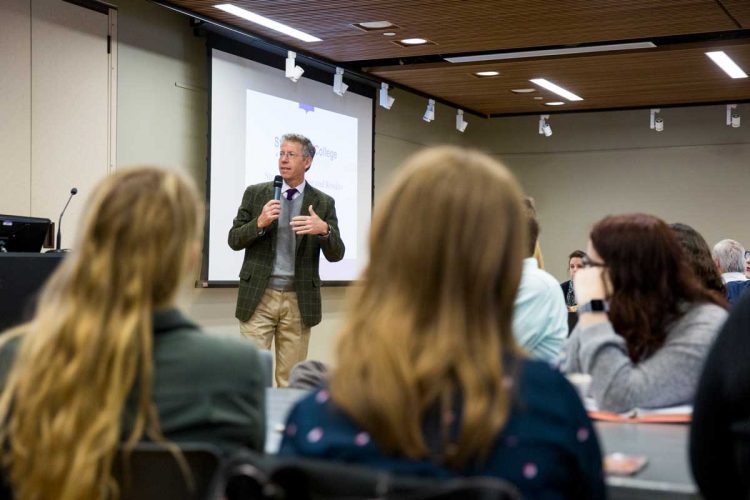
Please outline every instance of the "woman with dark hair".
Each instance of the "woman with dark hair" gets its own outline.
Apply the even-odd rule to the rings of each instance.
[[[726,295],[726,288],[721,278],[721,276],[711,256],[711,250],[703,237],[695,229],[688,225],[680,223],[675,223],[670,226],[682,248],[696,276],[706,289],[715,291],[719,293],[722,298]]]
[[[576,274],[575,287],[578,303],[579,321],[569,340],[563,367],[567,373],[582,372],[592,375],[590,393],[602,410],[623,412],[636,407],[657,408],[691,403],[703,362],[716,334],[727,316],[723,301],[700,285],[687,263],[679,243],[667,224],[655,217],[643,213],[607,217],[595,224],[590,234],[587,266]]]

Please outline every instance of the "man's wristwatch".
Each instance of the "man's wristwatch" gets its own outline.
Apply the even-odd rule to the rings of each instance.
[[[579,315],[591,312],[603,312],[605,313],[609,311],[609,305],[608,301],[600,299],[594,299],[590,301],[577,307],[577,312]]]

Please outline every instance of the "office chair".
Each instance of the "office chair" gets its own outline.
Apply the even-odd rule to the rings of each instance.
[[[120,489],[120,500],[207,500],[219,498],[223,485],[220,477],[221,463],[220,452],[216,447],[206,444],[178,444],[188,468],[185,472],[175,456],[165,445],[154,443],[138,443],[127,458],[124,454],[124,445],[118,450],[113,467],[113,474]]]

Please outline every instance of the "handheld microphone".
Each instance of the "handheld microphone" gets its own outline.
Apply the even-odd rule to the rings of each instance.
[[[73,196],[77,194],[78,191],[76,187],[73,187],[70,191],[70,195],[60,215],[58,222],[58,227],[56,239],[56,251],[61,251],[61,222],[63,215],[67,208]]]
[[[276,200],[280,200],[281,196],[281,192],[283,181],[282,177],[280,175],[276,175],[274,178],[273,184],[274,188],[274,199]]]

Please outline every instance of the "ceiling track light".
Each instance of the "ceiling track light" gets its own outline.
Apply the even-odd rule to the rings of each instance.
[[[468,125],[468,122],[464,121],[464,117],[463,119],[464,114],[463,110],[459,109],[458,111],[457,109],[456,120],[456,127],[457,131],[463,133],[466,129]]]
[[[538,129],[538,133],[546,137],[550,137],[553,133],[552,129],[549,123],[549,116],[551,116],[547,114],[543,114],[545,115],[540,115]]]
[[[741,125],[741,116],[737,110],[737,104],[728,104],[726,107],[726,125],[735,128],[739,128]]]
[[[349,86],[343,82],[343,78],[344,70],[343,68],[337,67],[334,77],[333,90],[334,93],[342,97],[346,92]]]
[[[664,128],[664,123],[663,118],[659,114],[661,109],[657,108],[652,108],[650,111],[650,129],[658,132],[662,132]]]
[[[423,120],[428,123],[434,120],[435,114],[435,100],[433,99],[429,99],[428,102],[426,110],[423,116]]]
[[[392,106],[395,101],[395,98],[390,96],[388,92],[389,85],[385,83],[381,83],[381,87],[379,93],[379,105],[384,108],[390,110]]]
[[[303,74],[304,73],[304,69],[296,65],[296,53],[293,51],[288,51],[288,55],[286,60],[285,69],[285,77],[291,80],[292,82],[297,83]]]

